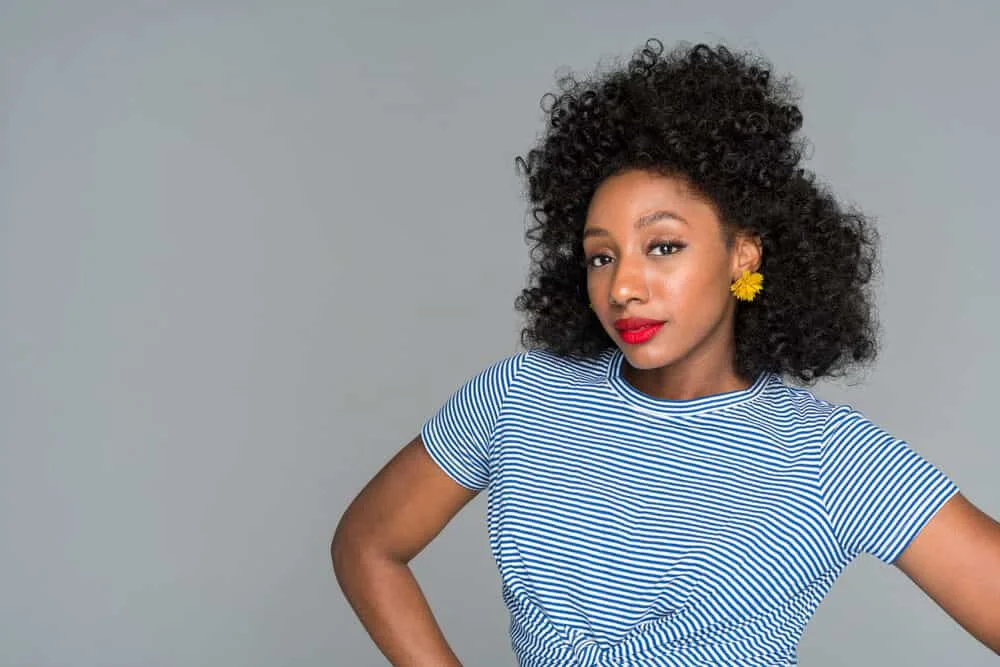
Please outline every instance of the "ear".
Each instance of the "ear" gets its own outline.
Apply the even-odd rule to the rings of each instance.
[[[732,254],[732,270],[734,279],[740,277],[744,270],[755,272],[760,268],[762,260],[762,242],[760,236],[743,232],[736,232]]]

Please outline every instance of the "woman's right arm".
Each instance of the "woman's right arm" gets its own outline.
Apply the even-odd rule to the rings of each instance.
[[[374,642],[393,665],[400,667],[460,667],[458,659],[447,643],[408,564],[478,492],[460,485],[447,475],[429,455],[419,434],[398,452],[364,488],[348,507],[338,524],[331,547],[334,571],[345,596]]]

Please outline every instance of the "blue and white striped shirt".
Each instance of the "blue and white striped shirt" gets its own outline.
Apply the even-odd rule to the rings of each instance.
[[[498,361],[460,387],[420,431],[428,453],[455,481],[471,489],[488,489],[487,521],[491,548],[501,574],[503,597],[511,615],[511,642],[521,667],[564,666],[597,667],[719,665],[783,666],[796,664],[796,648],[805,626],[841,572],[862,551],[892,563],[927,521],[958,490],[953,482],[901,440],[894,438],[849,406],[831,404],[766,372],[747,389],[682,401],[661,400],[639,392],[622,377],[623,353],[614,347],[591,360],[570,359],[536,349]]]

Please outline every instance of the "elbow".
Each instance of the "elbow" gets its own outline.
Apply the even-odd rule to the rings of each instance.
[[[356,563],[358,558],[357,539],[353,534],[343,517],[336,528],[330,544],[330,553],[334,572],[338,581],[342,581],[346,573],[351,569],[352,563]]]
[[[991,619],[990,623],[985,628],[981,628],[978,632],[975,628],[967,628],[972,636],[979,640],[984,645],[997,655],[1000,656],[1000,619]]]
[[[330,553],[335,576],[342,587],[349,581],[367,576],[373,568],[377,568],[379,564],[394,560],[372,533],[359,523],[345,516],[338,524],[330,544]]]

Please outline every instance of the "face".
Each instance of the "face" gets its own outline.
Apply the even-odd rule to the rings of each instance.
[[[583,239],[589,297],[599,321],[635,369],[654,369],[684,362],[711,364],[731,362],[734,347],[733,332],[735,301],[728,287],[745,269],[754,270],[759,266],[759,244],[739,234],[727,245],[723,227],[713,206],[686,186],[684,180],[633,169],[606,179],[595,192],[588,210]]]

